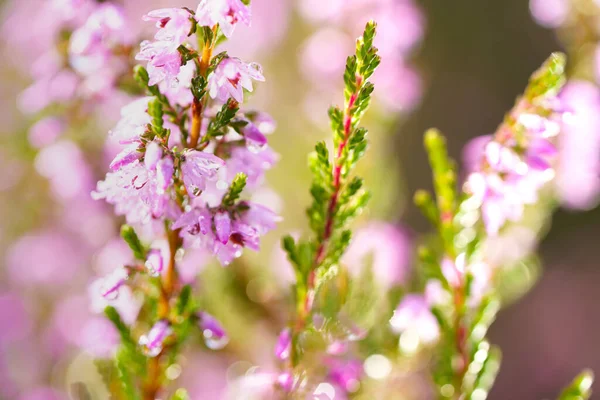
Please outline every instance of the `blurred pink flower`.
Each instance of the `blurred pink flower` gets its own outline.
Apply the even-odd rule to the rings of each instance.
[[[564,88],[560,96],[566,108],[572,111],[573,117],[562,125],[562,133],[559,137],[559,163],[557,169],[556,183],[559,196],[567,207],[578,209],[589,209],[597,205],[600,195],[600,91],[594,83],[573,80],[569,82]]]
[[[12,245],[8,251],[6,260],[7,270],[10,278],[14,283],[25,286],[42,285],[49,289],[57,289],[62,285],[76,282],[76,278],[83,273],[82,269],[85,262],[82,251],[77,242],[67,235],[59,231],[40,231],[42,232],[31,233],[22,237]]]
[[[48,117],[40,120],[31,127],[28,134],[29,141],[34,147],[41,148],[51,144],[66,130],[65,122],[58,118],[52,117]]]
[[[357,230],[349,247],[342,260],[352,275],[359,276],[363,268],[371,267],[376,281],[383,287],[387,289],[393,286],[403,284],[408,276],[411,257],[411,244],[407,234],[402,230],[394,225],[382,222],[372,222]],[[372,265],[365,265],[365,260],[372,260]]]
[[[57,199],[62,200],[68,200],[90,192],[93,187],[94,181],[93,174],[86,161],[83,153],[79,147],[74,142],[67,140],[62,140],[42,149],[36,157],[35,162],[35,167],[39,174],[49,179],[52,190]]]
[[[548,28],[555,28],[560,26],[567,18],[571,6],[569,0],[530,0],[530,10],[537,23]]]
[[[100,358],[110,358],[114,355],[120,343],[120,337],[118,332],[112,323],[107,319],[103,317],[90,318],[82,329],[78,344],[80,348],[88,352],[95,357]]]
[[[440,332],[437,320],[430,310],[430,306],[428,301],[424,296],[416,294],[409,294],[404,296],[401,302],[396,309],[390,321],[390,324],[394,332],[399,334],[409,330],[415,333],[423,343],[428,344],[435,342],[439,338]]]

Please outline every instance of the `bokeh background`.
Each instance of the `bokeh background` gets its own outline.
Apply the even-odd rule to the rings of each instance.
[[[195,399],[219,399],[227,383],[254,365],[269,365],[278,330],[286,323],[288,267],[277,250],[279,234],[305,230],[304,210],[309,201],[306,155],[316,141],[327,137],[326,106],[341,99],[341,67],[369,13],[381,18],[383,56],[389,55],[376,84],[379,97],[369,120],[372,149],[362,170],[374,195],[369,211],[358,224],[365,229],[371,220],[396,225],[392,267],[399,271],[398,284],[408,283],[413,263],[409,244],[431,229],[410,200],[416,188],[431,188],[430,172],[422,145],[422,134],[428,127],[437,127],[447,135],[451,155],[460,160],[463,147],[471,138],[493,132],[533,72],[551,52],[569,45],[569,54],[579,54],[578,44],[537,23],[526,0],[483,1],[479,0],[365,1],[367,13],[336,0],[253,0],[254,26],[241,31],[228,47],[233,54],[262,63],[267,78],[250,102],[274,115],[279,126],[270,143],[280,155],[278,166],[268,174],[269,189],[258,194],[285,217],[278,232],[271,234],[260,254],[252,254],[225,270],[205,260],[190,260],[190,271],[202,271],[202,300],[231,331],[231,343],[222,354],[195,348],[190,352],[180,379],[188,384]],[[49,0],[3,0],[0,77],[0,264],[0,399],[51,400],[77,395],[80,382],[91,388],[92,398],[105,399],[91,354],[110,354],[110,345],[99,349],[98,342],[112,333],[100,317],[94,315],[86,287],[96,278],[124,260],[123,246],[116,237],[119,220],[111,216],[110,208],[94,203],[88,195],[106,169],[112,149],[105,144],[106,134],[118,118],[118,108],[125,101],[116,93],[80,100],[88,109],[64,129],[48,126],[32,130],[42,118],[21,94],[42,72],[31,74],[32,64],[49,45],[43,29],[55,15],[39,12]],[[552,398],[584,366],[600,372],[600,350],[597,333],[600,329],[600,270],[598,266],[600,211],[591,202],[587,211],[559,210],[540,248],[543,269],[531,291],[502,311],[490,332],[491,341],[501,346],[504,356],[497,383],[490,396],[491,400]],[[139,16],[158,6],[179,6],[181,2],[124,0],[121,4],[132,21],[134,37],[148,35]],[[426,391],[406,390],[406,399],[427,399]],[[57,89],[50,85],[39,89],[34,98]],[[560,2],[547,0],[545,7],[556,9]]]

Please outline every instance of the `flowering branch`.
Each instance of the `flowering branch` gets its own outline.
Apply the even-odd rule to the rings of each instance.
[[[220,40],[231,35],[237,21],[249,22],[250,8],[238,0],[211,2],[203,0],[195,12],[185,8],[154,10],[143,18],[157,22],[158,31],[153,41],[144,41],[136,58],[148,62],[147,69],[139,65],[135,71],[136,80],[152,97],[141,98],[124,109],[123,118],[113,132],[126,147],[111,163],[111,171],[93,195],[115,205],[118,214],[123,214],[131,225],[123,228],[122,235],[138,261],[144,264],[144,268],[128,269],[121,268],[105,279],[101,294],[108,298],[118,295],[120,287],[126,284],[145,293],[144,311],[135,324],[152,328],[135,343],[129,327],[120,321],[114,309],[108,307],[107,314],[121,333],[123,350],[117,357],[116,365],[120,372],[124,392],[131,398],[154,399],[165,391],[164,372],[176,359],[179,349],[191,334],[190,326],[198,324],[209,348],[218,350],[228,342],[226,333],[217,320],[194,304],[192,287],[179,280],[178,256],[188,249],[203,247],[225,265],[241,255],[243,247],[259,250],[261,236],[273,229],[278,217],[266,208],[240,198],[243,194],[261,181],[262,173],[272,165],[272,155],[267,146],[267,139],[254,122],[258,120],[270,130],[269,116],[255,112],[239,112],[245,91],[252,91],[252,80],[264,80],[259,66],[230,57],[224,52],[212,58],[213,51]],[[145,246],[135,230],[141,231],[151,244]],[[187,41],[195,33],[197,40]],[[176,398],[186,398],[181,392]],[[193,69],[189,75],[185,69]]]
[[[455,163],[448,158],[444,139],[438,131],[430,130],[425,134],[425,143],[433,172],[436,202],[424,191],[418,191],[414,199],[424,214],[437,226],[442,250],[439,256],[434,247],[422,248],[420,252],[421,261],[427,268],[429,281],[426,290],[427,301],[441,328],[440,356],[434,378],[441,398],[460,399],[485,398],[495,378],[500,362],[500,351],[485,340],[485,334],[499,309],[500,299],[494,288],[497,271],[503,265],[493,265],[485,250],[485,241],[502,233],[503,227],[509,222],[516,223],[523,219],[526,205],[536,204],[543,189],[555,176],[553,168],[556,163],[556,140],[565,111],[560,105],[557,95],[564,82],[565,57],[561,54],[553,54],[533,76],[524,94],[486,145],[479,167],[467,177],[462,194],[457,192]],[[449,293],[452,301],[445,300]]]

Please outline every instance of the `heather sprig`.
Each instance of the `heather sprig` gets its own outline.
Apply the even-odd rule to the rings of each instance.
[[[217,350],[227,345],[228,337],[222,325],[195,301],[193,289],[179,279],[178,264],[185,251],[199,247],[212,254],[224,265],[241,256],[244,247],[259,251],[261,237],[274,227],[279,217],[267,208],[244,199],[248,190],[260,185],[264,172],[273,164],[265,133],[270,133],[273,123],[264,113],[241,111],[244,91],[252,91],[252,80],[265,80],[258,64],[246,64],[224,52],[214,55],[218,43],[231,35],[237,21],[249,22],[250,8],[238,0],[223,1],[201,2],[196,11],[185,8],[174,8],[151,11],[143,19],[156,22],[158,30],[153,40],[143,42],[137,60],[147,61],[147,67],[139,65],[135,68],[135,78],[146,94],[123,109],[122,118],[112,133],[125,147],[110,164],[111,170],[93,193],[94,197],[114,204],[117,214],[124,215],[129,224],[122,228],[122,236],[132,250],[134,261],[129,265],[119,267],[102,281],[100,295],[111,301],[125,285],[144,294],[144,303],[137,321],[131,327],[122,322],[115,308],[107,308],[106,313],[121,335],[122,345],[117,354],[115,366],[119,372],[123,395],[127,398],[153,399],[166,392],[165,370],[176,362],[182,346],[194,333],[202,335],[208,348]],[[263,132],[253,123],[255,119],[268,128]],[[187,398],[183,391],[177,391],[173,398]]]
[[[461,191],[457,185],[457,170],[455,162],[448,156],[444,137],[436,129],[425,133],[425,147],[429,155],[435,190],[435,201],[427,192],[419,191],[415,196],[415,201],[425,215],[437,228],[439,239],[437,244],[423,247],[419,250],[420,262],[428,280],[424,301],[439,326],[429,326],[434,338],[440,336],[433,376],[440,398],[457,399],[485,399],[492,385],[500,365],[500,350],[489,343],[485,336],[501,305],[501,298],[496,289],[503,265],[495,265],[493,259],[486,252],[485,244],[488,239],[504,233],[503,229],[510,223],[520,223],[527,211],[526,207],[536,205],[555,175],[556,155],[556,142],[560,124],[567,113],[561,105],[557,96],[564,83],[565,56],[554,53],[532,77],[523,95],[486,145],[478,166],[468,175]],[[402,332],[409,328],[398,322],[415,304],[402,301],[391,321],[392,326]],[[587,382],[592,379],[587,375],[583,379]]]
[[[332,106],[329,110],[333,139],[333,155],[325,142],[319,142],[309,157],[309,165],[313,178],[311,187],[312,205],[306,210],[313,237],[309,239],[296,241],[290,236],[284,237],[282,244],[295,270],[296,280],[294,291],[296,307],[294,316],[289,329],[283,332],[279,342],[285,341],[290,349],[281,359],[289,363],[289,368],[296,368],[301,364],[306,344],[315,328],[313,319],[320,317],[319,310],[314,308],[315,298],[328,282],[336,276],[341,266],[340,259],[350,242],[352,234],[349,228],[351,222],[364,208],[369,198],[369,192],[363,188],[362,179],[352,175],[357,162],[363,157],[367,148],[367,130],[360,126],[361,119],[368,108],[374,87],[369,80],[380,62],[373,40],[376,33],[376,24],[372,21],[367,24],[363,36],[356,41],[356,54],[347,58],[344,80],[345,86],[343,107]]]

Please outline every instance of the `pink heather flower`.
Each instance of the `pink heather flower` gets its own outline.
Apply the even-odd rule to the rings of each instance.
[[[121,267],[116,269],[111,273],[107,276],[102,279],[102,283],[100,287],[100,293],[105,299],[109,300],[113,300],[118,297],[120,288],[125,284],[129,276],[128,272],[125,268]]]
[[[185,213],[175,222],[172,229],[182,229],[182,234],[188,247],[196,248],[203,247],[216,256],[222,265],[228,265],[236,258],[241,257],[243,247],[258,251],[260,247],[260,237],[276,227],[276,223],[281,219],[275,213],[263,206],[254,203],[246,202],[247,209],[233,220],[225,212],[219,212],[213,217],[210,210],[203,208],[196,207]]]
[[[143,17],[143,21],[156,21],[156,27],[159,29],[154,38],[158,41],[170,42],[176,48],[185,42],[191,31],[192,27],[191,14],[186,10],[182,8],[164,8],[151,11]]]
[[[121,109],[121,118],[115,127],[108,134],[112,136],[121,144],[130,144],[135,142],[139,142],[141,134],[143,135],[148,125],[151,121],[151,117],[147,114],[148,104],[154,97],[143,97],[133,101]]]
[[[162,351],[164,344],[165,340],[171,335],[173,331],[171,327],[169,322],[165,320],[160,320],[154,325],[148,333],[141,336],[139,340],[139,344],[143,347],[145,353],[150,357],[156,357]]]
[[[84,25],[73,32],[69,44],[69,52],[70,62],[74,69],[83,75],[89,76],[93,76],[103,69],[109,67],[115,68],[116,66],[112,59],[116,57],[114,54],[115,48],[129,44],[129,33],[122,8],[116,5],[109,3],[104,3],[97,8],[90,16]]]
[[[267,139],[265,135],[252,123],[248,121],[248,124],[242,128],[241,132],[245,139],[246,145],[249,150],[255,153],[259,152],[265,148],[267,144]]]
[[[113,299],[108,299],[102,296],[102,294],[106,289],[104,278],[100,278],[91,283],[88,288],[89,308],[92,313],[98,314],[102,314],[108,305],[115,307],[124,322],[128,324],[134,324],[142,305],[141,301],[134,294],[129,286],[121,286],[118,291],[118,297]]]
[[[291,353],[291,349],[292,341],[291,330],[288,328],[286,328],[281,331],[275,349],[275,354],[277,358],[283,361],[289,358]]]
[[[115,212],[119,215],[125,215],[130,224],[148,224],[154,219],[166,216],[175,220],[179,215],[180,211],[163,187],[165,181],[158,179],[156,171],[148,170],[143,163],[137,160],[122,167],[118,170],[107,174],[105,180],[98,182],[96,191],[92,192],[92,196],[95,200],[104,199],[115,206]]]
[[[218,157],[212,154],[193,150],[186,150],[183,155],[182,164],[183,181],[190,196],[198,196],[200,192],[206,188],[206,181],[217,179],[217,171],[226,164],[224,161]]]
[[[218,239],[221,243],[225,244],[229,241],[230,233],[231,235],[232,222],[228,212],[224,211],[218,211],[215,215],[213,219],[215,227],[215,231]]]
[[[110,164],[109,167],[111,171],[116,171],[127,165],[128,165],[140,159],[143,154],[139,149],[138,144],[133,144],[128,146],[121,151],[113,160]]]
[[[218,24],[221,30],[226,37],[231,37],[237,23],[241,21],[246,25],[250,27],[251,12],[249,7],[243,4],[241,0],[202,0],[198,6],[195,17],[200,26],[212,27]]]
[[[170,156],[166,156],[166,157],[158,161],[156,165],[157,192],[158,195],[163,195],[173,182],[174,164],[173,160]]]
[[[155,277],[160,275],[164,268],[165,262],[163,255],[161,251],[157,249],[151,249],[148,253],[145,265],[147,271],[150,276],[155,276]]]
[[[230,157],[226,161],[227,179],[230,183],[233,180],[237,173],[242,172],[247,175],[247,186],[250,188],[256,188],[264,182],[265,173],[273,167],[278,160],[279,156],[269,146],[265,147],[262,151],[254,152],[245,147],[237,146],[231,149]]]
[[[563,116],[561,111],[556,111],[559,104],[556,98],[544,99],[545,103],[540,105],[552,114],[547,118],[527,112],[529,105],[525,103],[519,104],[515,112],[516,127],[502,126],[496,136],[485,144],[479,166],[466,179],[465,189],[472,195],[472,199],[481,209],[483,219],[488,235],[497,235],[507,221],[517,221],[522,218],[525,205],[532,204],[538,201],[538,191],[555,177],[554,167],[558,156],[556,146],[552,141],[560,130],[559,122]],[[522,130],[524,137],[519,144],[514,138],[513,129]]]
[[[430,344],[435,342],[439,337],[439,327],[436,318],[432,313],[426,300],[423,296],[415,294],[409,294],[404,297],[396,309],[390,321],[391,326],[393,331],[397,333],[402,333],[410,330],[415,333],[424,344]]]
[[[177,82],[177,77],[180,72],[182,64],[182,60],[181,55],[177,49],[178,46],[174,46],[173,43],[165,41],[143,41],[140,46],[140,52],[135,56],[136,60],[144,61],[148,61],[147,69],[149,76],[149,85],[154,85],[159,83],[164,80],[170,85]]]
[[[214,71],[208,76],[208,88],[210,97],[225,103],[230,97],[239,103],[243,103],[243,98],[244,88],[252,93],[253,89],[252,80],[261,81],[265,80],[260,65],[256,63],[247,64],[236,58],[229,57],[222,60]]]
[[[209,313],[203,312],[198,313],[199,322],[199,326],[202,332],[207,347],[213,350],[219,350],[226,346],[229,341],[229,339],[226,332],[219,321]]]
[[[161,160],[163,152],[160,144],[154,141],[146,145],[146,150],[144,156],[144,162],[147,169],[151,170],[156,169],[158,162]]]
[[[172,229],[185,229],[185,231],[191,235],[196,235],[199,233],[205,235],[212,230],[212,216],[209,210],[204,208],[198,208],[196,207],[181,215],[179,219],[173,224]]]
[[[364,268],[372,268],[376,281],[383,287],[387,289],[395,285],[404,283],[408,274],[409,262],[411,258],[411,251],[410,242],[405,232],[391,224],[380,222],[373,222],[357,231],[347,251],[343,257],[342,262],[347,266],[350,273],[356,277],[360,275]],[[370,260],[371,264],[366,265],[365,260]]]

